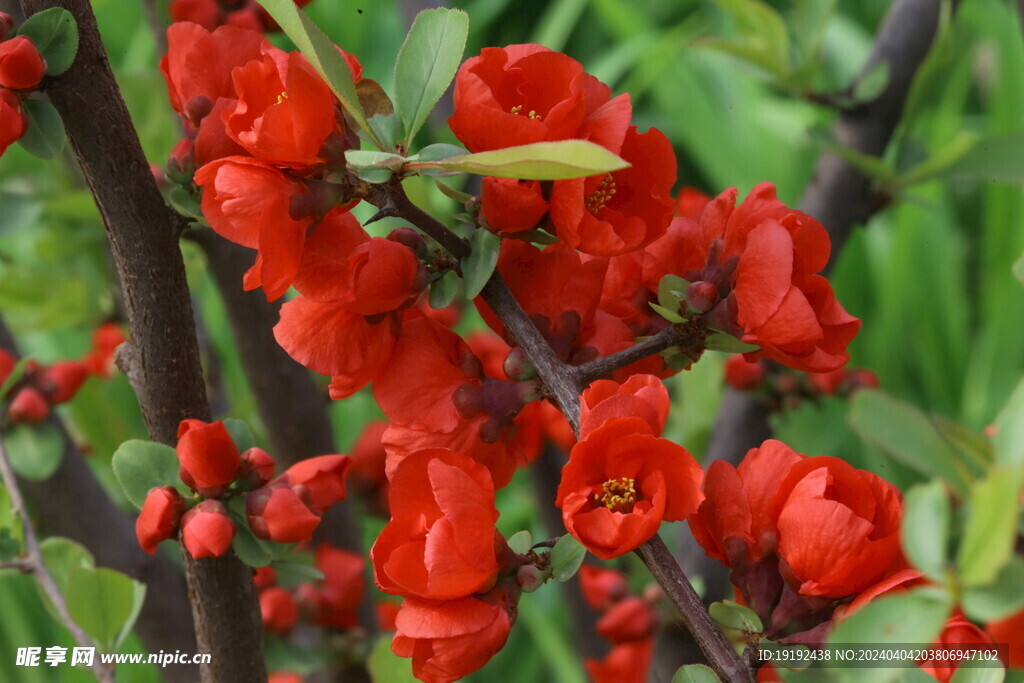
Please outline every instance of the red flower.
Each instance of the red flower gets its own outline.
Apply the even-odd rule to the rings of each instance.
[[[308,228],[313,222],[313,217],[292,218],[290,207],[294,198],[307,192],[306,187],[263,161],[246,157],[233,156],[217,160],[202,167],[195,175],[195,183],[203,188],[202,211],[212,228],[221,236],[240,245],[258,250],[256,264],[245,274],[244,283],[246,291],[262,286],[269,301],[278,298],[290,287],[299,269]]]
[[[0,43],[0,87],[21,91],[33,91],[46,73],[46,63],[30,38],[26,36],[17,36]]]
[[[579,571],[581,590],[588,605],[595,610],[603,612],[608,609],[614,604],[624,599],[630,595],[630,589],[625,575],[618,571],[606,569],[595,565],[584,563]]]
[[[123,330],[117,323],[109,322],[100,325],[92,334],[92,348],[83,359],[90,373],[105,379],[110,377],[115,367],[114,362],[114,355],[117,348],[127,340]]]
[[[650,425],[640,418],[619,418],[607,422],[574,447],[563,470],[556,501],[567,530],[600,559],[612,559],[636,548],[656,534],[662,521],[679,521],[694,513],[704,496],[699,489],[703,473],[699,465],[684,448],[650,433]]]
[[[485,595],[465,597],[457,600],[439,602],[408,598],[404,601],[396,618],[396,632],[392,642],[392,650],[397,656],[412,658],[413,675],[427,683],[450,683],[481,668],[504,646],[517,614],[518,589],[499,586]]]
[[[209,30],[216,28],[220,23],[221,11],[217,0],[172,0],[168,8],[171,19],[174,23],[171,28],[178,25],[188,25],[193,22]]]
[[[382,632],[396,631],[395,623],[400,609],[400,604],[390,600],[380,600],[375,605],[375,611],[379,628]]]
[[[533,180],[520,180],[490,177],[485,177],[482,182],[481,201],[481,212],[486,223],[498,234],[511,235],[534,228],[548,211],[548,203],[543,196],[540,182]]]
[[[314,514],[321,515],[332,505],[344,499],[346,495],[345,477],[352,460],[346,455],[324,455],[303,460],[293,465],[270,484],[287,486],[296,492]]]
[[[845,368],[840,368],[826,373],[808,373],[807,377],[809,385],[820,393],[826,395],[834,395],[839,392],[840,388],[846,379],[848,374]]]
[[[833,619],[837,622],[850,616],[859,611],[872,601],[880,596],[905,592],[911,588],[929,583],[923,573],[914,569],[905,569],[893,573],[861,592],[856,598],[846,605],[842,605],[836,609]]]
[[[712,198],[701,191],[689,186],[684,186],[679,193],[676,205],[675,214],[689,219],[698,223],[705,207]]]
[[[751,391],[759,388],[763,383],[767,374],[764,362],[759,359],[750,362],[741,354],[730,355],[725,365],[724,370],[726,383],[734,389],[741,391]]]
[[[183,515],[181,520],[182,540],[189,553],[196,559],[222,556],[230,547],[236,531],[235,523],[227,516],[226,506],[218,500],[204,500]]]
[[[433,600],[451,600],[490,589],[497,578],[499,563],[495,545],[500,539],[495,529],[498,513],[494,504],[494,488],[487,469],[459,453],[442,449],[431,449],[408,456],[399,463],[392,476],[389,498],[392,518],[378,538],[371,552],[377,586],[387,593]]]
[[[36,389],[32,387],[24,387],[17,392],[8,407],[7,417],[13,424],[37,424],[46,418],[50,412],[50,406],[45,397]]]
[[[689,522],[693,535],[710,557],[719,560],[729,567],[745,559],[756,562],[774,553],[776,546],[776,527],[769,506],[779,485],[793,467],[807,458],[780,441],[767,439],[760,447],[749,450],[737,469],[725,461],[714,461],[707,470],[703,487],[705,499]]]
[[[1018,669],[1024,668],[1024,609],[1010,616],[987,624],[986,630],[993,642],[1008,644],[1008,660],[1004,662],[1006,666]]]
[[[307,541],[320,522],[320,517],[312,512],[295,491],[283,485],[272,486],[252,491],[246,498],[246,514],[249,525],[254,535],[261,539],[283,543]]]
[[[241,455],[222,421],[208,423],[193,419],[187,419],[180,422],[176,450],[181,467],[179,473],[183,482],[204,496],[211,498],[221,495],[230,483],[238,476],[241,463]]]
[[[267,631],[283,635],[287,635],[296,624],[299,614],[298,606],[293,595],[281,587],[269,587],[259,593],[259,603],[262,621]]]
[[[375,420],[366,424],[351,450],[352,465],[349,476],[349,483],[357,490],[369,498],[375,512],[379,511],[383,513],[387,511],[387,493],[389,484],[385,469],[387,454],[382,442],[383,436],[388,427],[388,422],[381,420]]]
[[[275,462],[271,456],[261,448],[255,447],[246,450],[241,455],[241,464],[238,479],[242,480],[245,486],[252,488],[257,488],[263,486],[273,478],[275,469]]]
[[[342,629],[352,628],[358,625],[357,610],[363,598],[365,583],[364,577],[365,561],[362,555],[333,547],[327,544],[322,544],[316,548],[316,566],[324,575],[323,583],[316,595],[316,604],[317,610],[316,623],[333,628]]]
[[[632,125],[627,132],[621,150],[622,158],[633,165],[629,168],[603,175],[555,182],[550,198],[551,217],[561,241],[586,253],[609,256],[635,251],[649,244],[664,234],[672,218],[675,203],[670,194],[676,178],[676,160],[671,144],[657,128],[640,135]]]
[[[370,318],[348,311],[343,305],[333,302],[317,302],[300,295],[281,308],[281,320],[273,330],[278,343],[298,362],[316,372],[332,376],[331,397],[337,400],[349,396],[374,379],[387,367],[396,343],[399,326],[397,317],[391,314]]]
[[[9,146],[21,138],[28,129],[28,119],[22,108],[20,96],[11,91],[0,87],[0,156],[4,153]]]
[[[173,24],[167,29],[168,53],[161,59],[160,67],[168,87],[168,93],[172,106],[195,130],[206,116],[210,114],[220,98],[234,101],[237,97],[231,74],[233,69],[260,57],[261,49],[268,42],[260,34],[234,27],[215,28],[217,24],[202,26],[205,22],[194,19],[187,22]],[[173,19],[175,11],[172,3],[171,13]]]
[[[640,597],[628,596],[608,608],[596,624],[596,632],[610,642],[617,644],[628,642],[633,642],[651,637],[658,624],[658,616],[651,606]]]
[[[647,675],[653,650],[653,638],[647,638],[643,640],[616,645],[601,661],[591,658],[585,659],[584,666],[594,683],[644,683],[647,679]]]
[[[671,403],[667,390],[661,380],[654,376],[641,374],[632,376],[625,382],[621,384],[611,380],[596,380],[582,393],[580,403],[580,439],[586,439],[588,435],[611,419],[627,417],[637,417],[647,422],[653,435],[660,436],[664,428]]]
[[[137,538],[143,550],[151,555],[155,554],[158,545],[163,541],[173,538],[177,532],[179,523],[185,507],[184,501],[179,493],[171,486],[153,487],[147,495],[135,526]]]
[[[17,359],[10,353],[0,347],[0,384],[2,384],[9,376],[18,363]]]
[[[899,535],[903,501],[896,487],[872,473],[857,469],[837,458],[820,456],[801,461],[793,466],[780,483],[771,504],[771,513],[778,529],[778,553],[783,563],[783,575],[794,589],[804,595],[840,597],[858,593],[882,577],[899,558]]]
[[[225,120],[228,135],[251,154],[269,163],[299,168],[318,165],[326,161],[319,153],[329,134],[342,131],[334,109],[335,100],[330,89],[304,56],[296,52],[289,53],[264,45],[261,56],[233,70],[232,77],[238,100],[236,108]]]
[[[624,95],[609,101],[610,89],[595,78],[583,72],[582,65],[565,55],[533,43],[496,48],[485,48],[479,56],[467,60],[456,75],[454,91],[454,113],[448,123],[456,136],[473,153],[538,142],[588,137],[618,153],[631,113],[628,95]]]
[[[940,634],[933,644],[934,651],[938,653],[947,652],[944,658],[940,654],[931,660],[917,662],[920,668],[941,683],[950,683],[962,660],[950,658],[950,654],[954,655],[971,650],[989,650],[994,642],[987,633],[969,621],[959,609],[955,609],[944,625]]]
[[[42,371],[40,386],[45,387],[51,403],[55,405],[67,402],[77,393],[88,377],[89,373],[88,367],[80,361],[59,361],[47,367]]]

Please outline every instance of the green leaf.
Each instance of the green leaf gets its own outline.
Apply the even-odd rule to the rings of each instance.
[[[382,635],[375,642],[366,662],[367,670],[373,683],[417,683],[417,679],[413,676],[411,663],[409,659],[401,658],[394,654],[391,648],[391,635]]]
[[[953,606],[952,600],[946,592],[933,587],[925,587],[898,594],[879,597],[837,625],[828,638],[830,644],[842,647],[855,647],[859,644],[889,644],[932,643],[939,634]],[[871,683],[876,683],[898,679],[906,669],[872,669]],[[862,681],[864,671],[860,669],[830,669],[842,681]]]
[[[469,17],[465,11],[439,8],[422,11],[418,14],[399,52],[395,67],[395,107],[405,129],[404,140],[409,145],[453,79],[460,63],[468,35]]]
[[[167,194],[167,199],[175,210],[182,215],[205,223],[205,218],[202,212],[200,203],[187,189],[180,185],[175,185]]]
[[[434,180],[434,181],[439,190],[447,197],[460,204],[464,204],[474,198],[473,195],[455,189],[437,179]]]
[[[649,306],[662,317],[673,323],[680,323],[685,322],[686,319],[677,312],[650,301]]]
[[[708,336],[705,341],[705,349],[710,350],[732,353],[747,353],[757,351],[761,347],[743,342],[732,335],[724,332],[717,332]]]
[[[1000,571],[995,580],[987,586],[963,589],[961,593],[961,605],[969,618],[975,621],[986,623],[1008,617],[1024,608],[1024,559],[1014,556]]]
[[[953,165],[965,156],[978,143],[978,135],[971,131],[959,131],[945,147],[910,169],[897,179],[895,187],[905,187],[939,177],[953,167]]]
[[[28,153],[43,159],[52,159],[59,155],[64,147],[66,136],[63,122],[56,110],[48,100],[26,99],[22,104],[29,121],[28,129],[25,134],[18,142]]]
[[[711,617],[722,626],[748,633],[761,633],[763,629],[763,624],[755,612],[749,608],[728,600],[712,603],[709,609]]]
[[[1024,143],[1024,129],[1012,133],[984,138],[976,141],[952,163],[940,171],[933,173],[929,179],[969,179],[984,182],[995,182],[1018,184],[1024,182],[1024,158],[1018,153]]]
[[[63,435],[52,425],[45,422],[34,426],[22,425],[14,427],[4,438],[5,445],[12,467],[19,476],[31,481],[42,481],[48,479],[59,467],[64,456],[65,446]]]
[[[117,479],[129,500],[137,507],[141,508],[150,489],[168,485],[174,486],[184,493],[188,493],[178,475],[180,464],[174,449],[163,444],[139,440],[129,440],[120,445],[112,457],[112,466]]]
[[[586,555],[586,548],[570,535],[566,534],[557,541],[550,554],[552,574],[555,579],[561,582],[567,581],[573,577],[581,566]]]
[[[239,452],[243,452],[257,445],[255,437],[248,425],[244,421],[234,418],[225,418],[223,422],[226,429],[232,438]]]
[[[351,72],[345,60],[327,36],[295,5],[294,0],[263,0],[259,2],[325,80],[346,111],[377,147],[383,149],[388,148],[377,136],[370,127],[360,104]]]
[[[69,574],[65,596],[69,613],[73,620],[94,639],[101,650],[110,652],[116,648],[119,640],[129,631],[137,617],[145,592],[145,586],[120,573],[110,569],[79,568]]]
[[[734,41],[705,41],[711,46],[731,52],[765,68],[778,75],[784,75],[789,69],[789,35],[784,21],[779,13],[766,3],[759,0],[716,0],[715,4],[732,19],[740,40]]]
[[[466,297],[473,300],[482,290],[489,280],[496,266],[501,248],[501,238],[486,229],[478,228],[471,234],[470,241],[471,253],[461,261]]]
[[[893,460],[903,463],[930,478],[939,477],[951,485],[959,495],[966,495],[970,479],[969,472],[959,458],[959,454],[941,435],[926,415],[915,407],[878,390],[863,389],[856,392],[850,400],[849,421],[852,428],[863,441],[889,455]]]
[[[1005,680],[1007,672],[1002,666],[981,660],[966,660],[957,666],[949,683],[1001,683]]]
[[[1019,508],[1020,478],[1016,471],[1005,468],[995,468],[983,479],[974,484],[971,490],[969,500],[970,511],[957,554],[957,562],[960,580],[965,587],[983,586],[992,583],[999,572],[1012,556]]]
[[[709,667],[699,664],[693,664],[680,667],[675,673],[671,679],[671,683],[719,683],[720,679]]]
[[[406,165],[407,170],[439,169],[456,173],[472,173],[490,176],[519,179],[558,180],[584,177],[608,173],[625,168],[630,165],[615,154],[600,146],[584,140],[564,140],[553,142],[543,142],[432,161],[418,161]]]
[[[276,581],[278,585],[287,588],[292,588],[304,583],[322,581],[324,580],[324,574],[314,566],[298,562],[284,561],[276,561],[271,564],[275,571]]]
[[[21,555],[24,542],[24,526],[23,521],[14,509],[7,489],[0,483],[0,561],[9,561]]]
[[[678,311],[680,302],[684,300],[686,291],[690,284],[688,281],[676,275],[669,274],[662,277],[658,285],[657,296],[659,305],[664,308],[674,311]]]
[[[62,537],[49,537],[40,542],[40,550],[44,564],[52,576],[57,587],[62,594],[66,592],[69,577],[73,571],[82,568],[93,568],[95,564],[93,555],[82,545],[70,539]]]
[[[242,562],[252,567],[257,568],[269,565],[272,560],[271,554],[262,541],[254,536],[247,523],[233,516],[233,520],[236,525],[236,532],[232,542],[232,548]]]
[[[524,555],[529,552],[532,547],[532,536],[529,530],[521,530],[508,538],[507,543],[510,549],[517,554]]]
[[[31,38],[36,48],[44,57],[47,67],[47,76],[57,76],[71,67],[78,49],[79,41],[77,25],[72,14],[65,9],[54,7],[35,14],[28,18],[17,31],[17,35],[23,35]]]
[[[889,83],[890,76],[889,63],[883,60],[875,63],[862,75],[856,81],[853,87],[853,99],[859,103],[871,102],[881,95]]]
[[[1001,463],[1018,466],[1024,463],[1024,378],[1017,385],[1006,405],[1000,412],[994,423],[995,433],[993,439],[997,461]]]
[[[984,436],[975,432],[959,422],[940,415],[932,415],[931,420],[942,436],[955,446],[964,457],[979,473],[985,470],[995,459],[995,454],[993,446],[990,440]]]
[[[399,171],[407,160],[399,154],[369,150],[348,150],[345,155],[348,168],[364,181],[372,183],[383,183],[390,179],[394,173]]]
[[[939,481],[914,486],[906,493],[901,533],[903,547],[907,557],[911,564],[937,582],[945,580],[951,516],[950,504],[945,486]]]
[[[440,278],[432,283],[430,288],[429,301],[431,307],[436,310],[445,308],[451,304],[457,294],[461,281],[457,274],[453,271],[449,270]]]
[[[394,111],[394,107],[389,97],[380,84],[370,78],[362,78],[356,85],[357,96],[371,131],[383,144],[383,150],[391,152],[395,151],[401,131],[401,123]],[[364,136],[372,142],[371,135]]]
[[[2,400],[13,387],[22,379],[25,370],[27,366],[32,359],[27,357],[19,360],[1,384],[0,382],[0,400]]]
[[[1023,284],[1024,284],[1024,253],[1017,261],[1016,261],[1012,267],[1012,271],[1017,280]]]

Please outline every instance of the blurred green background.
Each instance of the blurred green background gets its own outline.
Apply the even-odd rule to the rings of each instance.
[[[841,92],[861,68],[888,1],[774,1],[789,34],[788,63],[769,69],[727,53],[709,38],[742,38],[743,30],[712,0],[468,0],[449,4],[469,11],[471,28],[467,57],[485,46],[534,41],[568,53],[617,92],[631,92],[637,125],[659,127],[673,141],[679,158],[680,182],[715,194],[734,184],[743,194],[759,181],[774,181],[786,203],[797,205],[836,111],[807,101],[802,92]],[[876,370],[884,390],[925,412],[956,419],[977,432],[992,422],[1024,372],[1024,293],[1011,268],[1024,251],[1024,191],[1024,145],[994,173],[952,174],[901,189],[891,206],[857,231],[846,246],[832,281],[840,301],[865,324],[851,348],[851,365]],[[98,215],[68,153],[52,163],[35,160],[15,146],[0,161],[0,310],[27,353],[47,362],[84,353],[91,330],[116,311],[115,281]],[[1015,3],[1005,0],[970,0],[948,22],[911,91],[908,110],[885,160],[897,175],[948,150],[966,131],[984,140],[1024,130],[1024,42]],[[151,31],[136,0],[93,0],[112,64],[150,161],[162,166],[179,135],[168,102]],[[561,594],[550,584],[535,599],[524,599],[509,645],[474,680],[536,681],[583,681],[583,671],[570,645]],[[307,11],[339,46],[360,57],[366,75],[389,87],[395,57],[417,3],[315,0]],[[849,427],[845,402],[828,399],[776,417],[777,434],[801,452],[842,456],[905,487],[924,477],[863,444]],[[250,423],[260,437],[259,422],[235,353],[221,302],[197,250],[184,243],[204,351],[221,409]],[[65,410],[79,440],[90,445],[97,473],[110,482],[109,457],[120,441],[146,437],[138,409],[124,377],[104,383],[92,381]],[[10,667],[17,646],[53,644],[69,640],[44,612],[26,577],[0,578],[0,681],[53,681],[49,671]],[[708,358],[671,381],[675,403],[668,435],[699,455],[705,446],[721,392],[721,358]],[[502,532],[530,528],[543,537],[530,481],[522,475],[500,497]],[[343,453],[377,410],[367,392],[331,407]],[[122,681],[159,680],[149,666],[134,666],[118,672]],[[448,141],[443,117],[436,117],[423,139]],[[416,199],[441,211],[452,205],[420,188]],[[62,680],[89,680],[62,669]],[[380,526],[368,521],[368,535]]]

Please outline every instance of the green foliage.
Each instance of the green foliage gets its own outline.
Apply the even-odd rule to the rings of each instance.
[[[521,530],[508,538],[507,541],[509,548],[518,554],[525,555],[532,548],[532,536],[529,530]]]
[[[714,620],[724,627],[748,633],[761,633],[764,629],[762,622],[755,612],[749,608],[729,600],[712,603],[709,609],[710,614]]]
[[[138,440],[131,440],[122,444],[113,455],[112,466],[117,479],[128,498],[137,508],[141,508],[151,488],[169,485],[174,486],[185,494],[189,494],[178,476],[179,462],[174,449],[162,444]]]
[[[466,296],[469,300],[475,298],[482,290],[487,283],[496,267],[501,247],[501,238],[486,229],[477,229],[471,234],[470,241],[471,253],[463,259],[461,264]]]
[[[31,38],[36,48],[42,55],[47,63],[47,76],[58,76],[67,70],[72,64],[77,52],[79,40],[77,25],[72,14],[64,8],[54,7],[31,15],[18,29],[17,34]]]
[[[552,574],[557,581],[562,582],[569,580],[574,576],[582,564],[587,552],[586,548],[571,535],[565,534],[557,541],[550,554]]]
[[[720,680],[713,670],[705,665],[695,664],[680,667],[673,676],[671,683],[718,683]]]
[[[128,635],[141,610],[146,590],[145,585],[111,569],[81,567],[69,573],[66,585],[65,598],[70,616],[96,643],[101,651],[115,651]]]
[[[628,167],[630,165],[605,148],[584,140],[564,140],[555,142],[542,142],[431,161],[418,161],[408,164],[406,168],[410,170],[424,170],[437,169],[454,173],[469,173],[508,178],[526,178],[542,180],[556,180],[577,178],[608,173]]]
[[[225,418],[223,421],[226,431],[227,430],[240,453],[244,452],[253,447],[257,446],[256,439],[252,431],[244,421],[233,418]]]
[[[1019,514],[1019,503],[1021,492],[1019,472],[1005,468],[993,468],[985,479],[979,480],[971,489],[969,500],[970,512],[957,554],[959,577],[964,586],[971,587],[990,584],[1012,556]]]
[[[60,465],[64,455],[65,447],[63,435],[50,423],[42,423],[34,426],[23,425],[14,427],[4,437],[4,445],[13,468],[18,475],[30,481],[42,481],[49,478]]]
[[[459,66],[469,30],[469,15],[460,10],[439,9],[421,11],[417,16],[398,55],[395,67],[395,106],[405,132],[403,139],[408,147],[451,82]]]
[[[947,492],[944,485],[938,480],[930,483],[916,486],[906,493],[904,505],[904,512],[901,524],[901,534],[903,549],[912,566],[919,569],[937,583],[945,580],[951,521],[951,511]]]
[[[430,288],[429,299],[430,306],[434,309],[439,310],[451,305],[461,287],[462,281],[455,271],[449,270],[444,273],[441,277],[433,282]]]
[[[65,146],[66,136],[63,122],[53,105],[47,100],[28,99],[23,102],[23,109],[29,120],[29,124],[25,134],[18,142],[21,147],[31,154],[43,159],[52,159],[59,155]]]
[[[372,683],[415,683],[417,679],[413,676],[407,659],[401,658],[394,654],[391,649],[391,637],[386,634],[377,638],[370,652],[366,665]]]

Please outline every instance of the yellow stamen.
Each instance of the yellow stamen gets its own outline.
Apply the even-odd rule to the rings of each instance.
[[[283,92],[278,95],[276,103],[281,104],[283,100],[288,98],[288,93],[283,91]]]
[[[530,110],[527,114],[529,118],[534,120],[538,120],[542,118],[535,110]],[[522,110],[524,105],[518,105],[511,108],[510,113],[518,115]]]
[[[602,485],[603,494],[599,495],[595,494],[595,502],[600,504],[614,512],[620,512],[624,513],[632,511],[637,498],[634,479],[624,477],[605,481]]]
[[[601,211],[616,193],[616,185],[611,174],[606,174],[593,193],[586,200],[585,204],[586,208],[590,213],[595,214]]]

